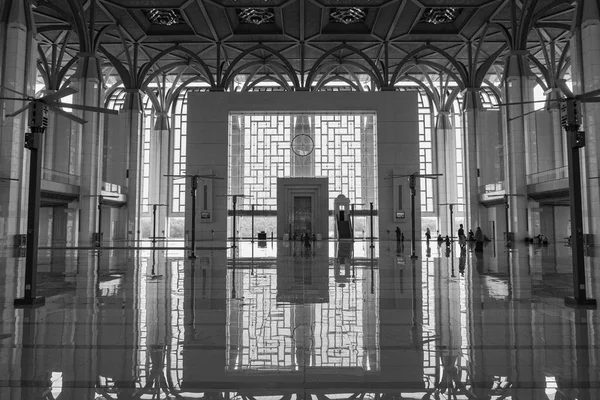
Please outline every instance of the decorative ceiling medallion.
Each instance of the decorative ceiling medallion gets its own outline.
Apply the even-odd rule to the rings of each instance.
[[[174,9],[168,9],[154,8],[147,11],[146,12],[148,18],[152,24],[162,25],[166,26],[170,26],[176,24],[184,23],[184,22],[178,10]]]
[[[330,21],[336,23],[349,24],[360,23],[365,21],[366,13],[365,8],[361,7],[340,7],[332,9],[330,16]]]
[[[451,23],[455,21],[459,13],[459,9],[455,7],[437,7],[435,8],[427,8],[423,13],[420,20],[421,23],[427,23],[436,25],[441,24]]]
[[[260,25],[267,23],[274,23],[274,12],[272,8],[260,8],[253,7],[249,8],[244,8],[239,11],[238,16],[241,23],[249,24]]]
[[[293,138],[292,143],[292,150],[296,155],[304,157],[309,155],[313,152],[314,148],[314,141],[309,135],[305,134],[298,134]]]

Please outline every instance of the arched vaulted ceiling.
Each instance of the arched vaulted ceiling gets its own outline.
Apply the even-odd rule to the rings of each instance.
[[[345,76],[352,80],[358,76],[368,76],[375,87],[389,86],[406,74],[449,73],[460,86],[475,86],[502,70],[495,67],[510,50],[528,50],[532,56],[532,69],[542,78],[546,69],[552,69],[551,60],[557,63],[566,47],[575,7],[573,1],[555,0],[84,0],[36,0],[34,12],[41,52],[45,55],[45,62],[53,61],[52,52],[64,47],[64,56],[59,61],[65,66],[79,52],[89,50],[90,43],[96,43],[106,66],[121,63],[121,68],[109,68],[114,74],[128,72],[127,83],[136,87],[166,72],[180,74],[181,82],[196,74],[214,87],[230,88],[236,75],[243,74],[279,82],[289,81],[296,88],[314,87],[331,75]],[[565,53],[562,74],[568,69],[570,57]],[[88,47],[80,46],[86,34]]]

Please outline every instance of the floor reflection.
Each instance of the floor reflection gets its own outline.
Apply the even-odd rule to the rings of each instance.
[[[274,399],[357,400],[382,398],[407,399],[600,399],[598,311],[569,309],[563,305],[563,297],[572,293],[570,248],[562,246],[505,248],[489,242],[481,255],[469,247],[420,244],[418,260],[411,260],[403,243],[336,242],[320,241],[312,243],[266,242],[240,242],[236,248],[220,243],[201,247],[196,260],[188,260],[183,249],[156,249],[46,250],[40,270],[39,294],[46,297],[46,306],[36,309],[13,309],[13,301],[22,289],[24,258],[9,256],[1,257],[0,298],[3,303],[0,331],[0,399],[188,399],[269,400]],[[594,268],[589,271],[590,296],[598,294],[600,281]],[[597,259],[589,253],[585,261],[592,266]]]

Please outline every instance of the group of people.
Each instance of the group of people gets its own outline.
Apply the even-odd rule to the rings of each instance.
[[[316,241],[316,235],[314,234],[306,233],[302,233],[300,237],[300,241],[307,247],[310,247],[312,242]],[[296,241],[298,238],[297,234],[294,234],[292,238],[290,239]]]
[[[483,245],[485,238],[483,232],[480,227],[477,227],[474,234],[472,230],[469,230],[468,237],[465,234],[463,224],[460,224],[458,231],[458,237],[461,248],[466,246],[467,241],[475,242],[475,252],[483,252]],[[437,241],[439,246],[440,245],[445,242],[446,247],[450,247],[451,241],[449,235],[447,235],[444,237],[438,233]],[[431,232],[428,227],[425,234],[427,242],[429,242],[431,238]]]

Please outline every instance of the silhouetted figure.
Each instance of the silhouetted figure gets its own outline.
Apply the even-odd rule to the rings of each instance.
[[[427,228],[425,234],[427,243],[429,243],[429,242],[431,238],[431,233],[429,228]]]
[[[442,246],[441,245],[444,241],[443,236],[442,238],[441,234],[438,234],[437,240],[438,244],[438,246]]]
[[[477,227],[475,234],[475,242],[476,240],[475,252],[483,252],[483,248],[484,236],[482,231],[480,227]]]
[[[445,243],[447,248],[450,247],[450,239],[448,235],[446,235],[445,239]]]
[[[402,235],[401,231],[399,227],[396,227],[395,234],[396,232],[396,238],[397,242],[400,242],[401,240],[401,235]]]
[[[466,238],[464,231],[463,224],[460,224],[458,231],[458,237],[460,242],[461,242],[467,239]]]
[[[468,235],[468,241],[475,241],[475,236],[472,230],[473,229],[470,229]]]
[[[304,237],[304,243],[305,247],[310,247],[311,245],[311,238],[310,234],[306,233],[308,234],[303,235]]]

